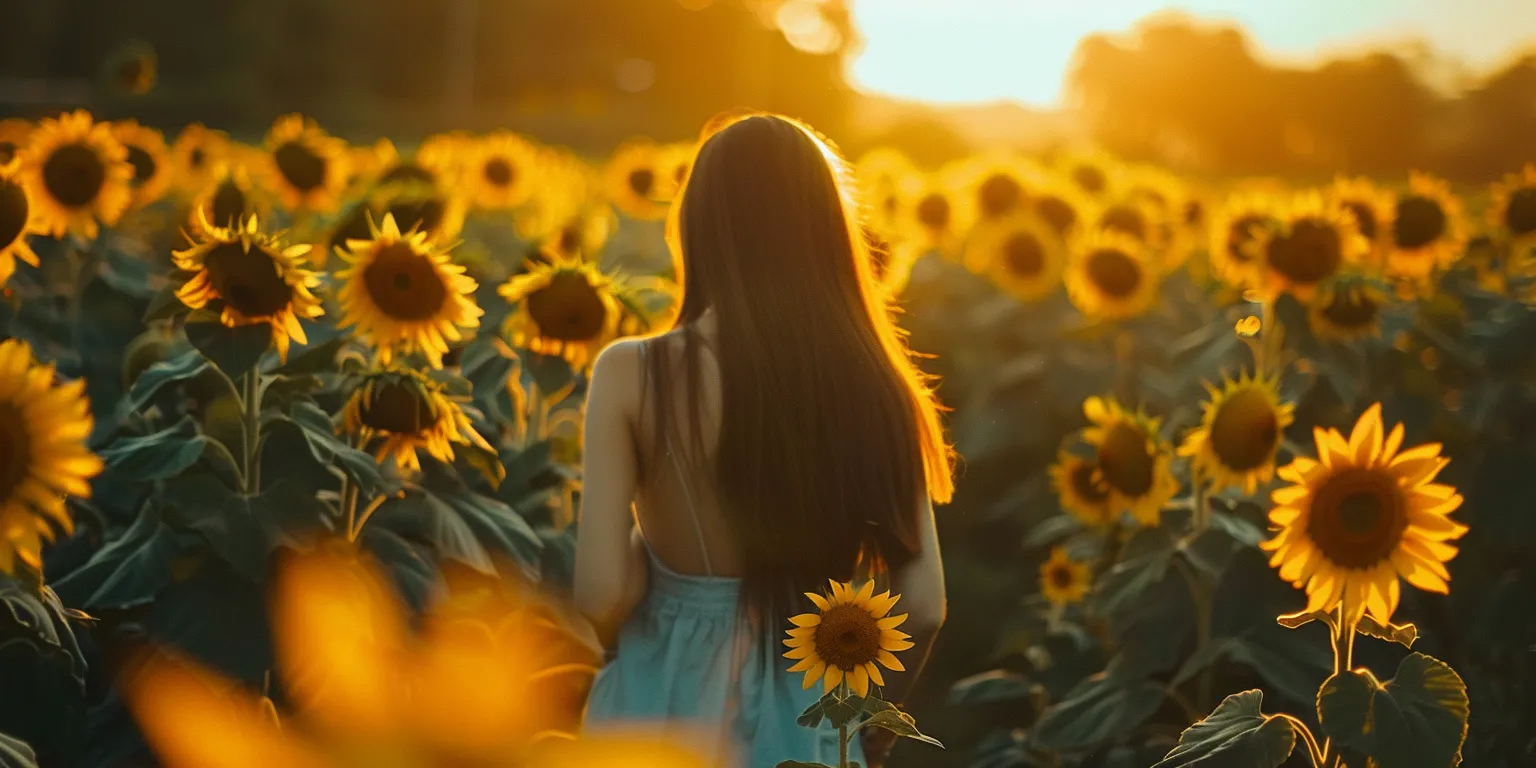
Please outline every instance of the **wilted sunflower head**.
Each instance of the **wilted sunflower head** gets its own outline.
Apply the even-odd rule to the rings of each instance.
[[[160,131],[140,124],[132,119],[112,123],[113,136],[126,148],[126,158],[135,171],[129,182],[132,189],[132,208],[141,208],[158,200],[169,187],[173,175],[170,156],[163,136]]]
[[[0,286],[4,285],[14,272],[15,259],[19,258],[35,267],[40,264],[28,241],[28,235],[42,232],[42,228],[29,192],[22,182],[18,172],[19,164],[14,162],[8,164],[0,163]]]
[[[620,146],[609,160],[604,173],[607,196],[612,204],[622,213],[631,218],[643,220],[658,220],[664,218],[668,210],[668,201],[672,195],[670,188],[672,180],[666,177],[661,166],[662,150],[655,142],[645,139],[631,139]]]
[[[1409,189],[1399,196],[1393,208],[1388,233],[1386,269],[1389,275],[1411,281],[1423,281],[1454,262],[1463,252],[1466,236],[1461,201],[1451,193],[1447,182],[1428,175],[1416,172],[1410,175]]]
[[[1097,459],[1098,479],[1109,492],[1108,503],[1113,514],[1128,513],[1143,526],[1157,525],[1163,505],[1178,491],[1178,482],[1171,473],[1172,449],[1160,435],[1160,420],[1125,409],[1113,398],[1088,397],[1084,403],[1084,412],[1091,423],[1083,432],[1082,438],[1094,448]]]
[[[310,245],[284,246],[280,236],[263,233],[254,214],[228,228],[213,225],[197,210],[191,248],[173,253],[174,264],[189,277],[177,290],[176,297],[193,310],[208,307],[219,311],[221,322],[228,327],[263,324],[271,327],[273,343],[284,361],[291,341],[308,343],[299,319],[320,317],[324,310],[313,292],[321,284],[318,275],[308,269],[305,258]]]
[[[1095,459],[1084,458],[1064,448],[1059,454],[1057,462],[1048,470],[1062,508],[1085,525],[1092,528],[1102,528],[1114,522],[1118,514],[1111,508],[1109,502],[1110,490],[1104,481]]]
[[[965,264],[975,271],[990,276],[999,287],[1025,302],[1036,301],[1054,291],[1060,285],[1066,259],[1064,242],[1043,222],[1028,214],[1020,214],[1000,220],[985,221],[978,226],[967,243]]]
[[[601,272],[596,265],[578,260],[556,258],[545,264],[535,264],[528,272],[513,277],[498,289],[498,294],[517,307],[508,318],[504,330],[512,344],[541,354],[562,356],[576,368],[585,368],[616,334],[620,314],[616,291],[620,288],[612,277]]]
[[[130,184],[136,170],[127,160],[128,152],[113,135],[111,124],[94,122],[89,112],[79,110],[55,118],[42,120],[21,153],[22,177],[32,194],[44,232],[57,238],[69,233],[93,239],[98,231],[98,223],[113,226],[131,202],[132,192]]]
[[[1271,294],[1289,292],[1304,301],[1310,299],[1320,284],[1338,274],[1345,268],[1362,260],[1370,247],[1356,229],[1354,217],[1315,193],[1298,196],[1283,212],[1279,227],[1267,233],[1267,238],[1260,243],[1264,286]]]
[[[1348,341],[1379,336],[1382,311],[1390,301],[1388,293],[1367,279],[1359,276],[1345,276],[1330,281],[1322,286],[1309,305],[1309,323],[1314,335],[1323,340]]]
[[[344,142],[325,133],[315,122],[296,113],[278,118],[266,136],[264,144],[266,151],[262,166],[265,185],[288,210],[327,213],[335,210],[341,194],[349,179],[350,152]]]
[[[1206,482],[1215,490],[1235,487],[1250,495],[1273,476],[1275,459],[1286,427],[1293,421],[1294,405],[1281,401],[1277,378],[1243,374],[1236,380],[1226,379],[1220,388],[1207,385],[1209,398],[1203,405],[1203,417],[1200,425],[1189,433],[1179,449],[1179,455],[1192,457],[1194,465]]]
[[[1075,239],[1066,274],[1066,285],[1072,302],[1086,317],[1110,320],[1120,320],[1138,316],[1150,308],[1156,299],[1161,275],[1160,267],[1152,261],[1145,246],[1134,238],[1115,232],[1099,230],[1089,232]]]
[[[343,420],[345,429],[365,446],[375,443],[375,456],[381,462],[392,460],[401,469],[420,470],[420,463],[416,450],[421,449],[440,462],[452,462],[454,455],[453,443],[489,448],[488,444],[473,427],[460,405],[446,394],[444,385],[413,369],[389,368],[369,374],[354,389],[344,409]]]
[[[0,166],[5,166],[18,156],[22,148],[27,144],[34,127],[30,121],[18,118],[5,118],[0,120]]]
[[[1078,603],[1086,596],[1091,586],[1091,577],[1088,565],[1084,563],[1074,562],[1063,547],[1054,547],[1050,557],[1040,568],[1040,592],[1052,605],[1063,606]]]
[[[1267,195],[1244,193],[1230,195],[1215,214],[1210,228],[1208,249],[1214,274],[1227,285],[1239,288],[1247,287],[1257,282],[1262,262],[1261,247],[1281,225],[1279,205]]]
[[[1491,226],[1511,241],[1526,245],[1536,239],[1536,163],[1527,163],[1519,173],[1510,174],[1492,188],[1491,200],[1488,212],[1488,221]]]
[[[1400,595],[1399,575],[1423,590],[1447,593],[1449,575],[1444,565],[1458,550],[1448,542],[1458,538],[1468,529],[1447,517],[1463,502],[1454,487],[1432,482],[1449,461],[1441,457],[1439,444],[1426,444],[1402,451],[1404,432],[1401,423],[1385,433],[1379,402],[1365,410],[1348,438],[1335,429],[1314,429],[1319,461],[1300,457],[1278,472],[1291,485],[1274,491],[1270,522],[1278,533],[1260,546],[1274,553],[1270,561],[1281,577],[1308,592],[1308,611],[1331,611],[1342,604],[1345,622],[1352,624],[1367,612],[1385,626],[1397,607]]]
[[[380,226],[370,225],[371,239],[350,241],[336,252],[350,266],[336,275],[343,283],[338,295],[343,311],[343,325],[356,328],[358,336],[376,348],[382,362],[389,363],[396,350],[424,353],[433,367],[441,367],[441,356],[448,351],[449,342],[462,340],[463,330],[478,327],[482,311],[473,300],[477,282],[465,274],[465,268],[452,263],[447,255],[422,232],[402,233],[392,214],[386,214]]]

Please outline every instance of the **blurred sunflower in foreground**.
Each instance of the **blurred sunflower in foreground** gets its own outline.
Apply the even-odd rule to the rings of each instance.
[[[1447,542],[1461,537],[1468,528],[1448,518],[1463,502],[1453,486],[1432,482],[1450,460],[1440,457],[1440,445],[1432,443],[1401,451],[1404,433],[1401,423],[1385,434],[1379,402],[1363,412],[1347,439],[1336,428],[1314,430],[1318,460],[1299,457],[1278,474],[1292,485],[1275,490],[1269,519],[1279,533],[1260,546],[1273,553],[1271,563],[1282,577],[1308,593],[1307,611],[1330,611],[1342,604],[1346,623],[1354,623],[1366,612],[1385,626],[1400,602],[1399,576],[1423,590],[1447,594],[1449,575],[1444,565],[1458,550]]]
[[[210,224],[198,211],[193,235],[194,247],[172,253],[175,266],[191,276],[176,290],[176,297],[191,309],[216,309],[224,326],[266,325],[271,328],[272,342],[284,362],[291,342],[308,344],[300,319],[320,317],[323,311],[320,301],[312,291],[320,286],[319,276],[307,269],[304,257],[311,247],[303,244],[285,247],[279,236],[262,233],[256,216],[250,216],[228,228]]]
[[[113,135],[111,123],[95,123],[88,111],[78,110],[55,119],[42,119],[21,152],[22,176],[32,194],[43,233],[56,237],[72,234],[88,239],[95,238],[99,230],[98,222],[110,227],[118,221],[132,199],[131,181],[135,173],[134,166],[127,161],[127,151]]]
[[[1160,273],[1143,244],[1128,235],[1100,230],[1076,238],[1066,273],[1066,287],[1073,304],[1085,317],[1107,320],[1122,320],[1137,316],[1148,310],[1157,298]]]
[[[169,187],[172,179],[172,170],[170,156],[163,136],[160,131],[140,124],[133,119],[112,123],[113,136],[126,148],[126,159],[135,171],[129,182],[132,192],[131,208],[142,208],[159,200]]]
[[[872,580],[857,589],[851,584],[831,581],[831,596],[805,593],[819,611],[793,616],[785,645],[789,648],[784,657],[798,662],[789,668],[791,673],[805,672],[803,687],[809,688],[821,679],[827,692],[832,691],[845,681],[856,696],[867,696],[871,682],[878,686],[885,686],[880,666],[898,672],[906,670],[894,654],[914,647],[909,635],[896,629],[907,619],[907,614],[889,615],[900,597],[887,591],[876,596]]]
[[[1109,504],[1110,491],[1104,481],[1096,463],[1064,449],[1059,453],[1058,461],[1049,468],[1049,474],[1063,509],[1088,527],[1101,528],[1115,522],[1116,514]]]
[[[29,193],[17,174],[19,163],[13,160],[10,164],[0,163],[0,286],[4,285],[15,271],[15,259],[20,259],[35,267],[39,265],[38,257],[28,242],[29,235],[43,232]]]
[[[264,141],[265,153],[262,158],[261,168],[265,187],[274,194],[285,208],[291,211],[326,213],[334,211],[348,180],[349,153],[344,142],[327,134],[312,121],[298,114],[281,116],[270,129]]]
[[[1050,558],[1040,567],[1040,592],[1052,605],[1063,606],[1078,603],[1086,596],[1091,586],[1091,575],[1087,564],[1073,561],[1063,547],[1052,548]]]
[[[525,274],[515,276],[498,289],[498,293],[516,308],[506,321],[505,332],[514,346],[526,348],[540,354],[562,356],[576,369],[585,368],[617,333],[620,311],[614,280],[600,271],[595,265],[577,260],[555,259],[547,263],[536,264]]]
[[[1097,479],[1108,491],[1108,506],[1114,514],[1128,513],[1141,525],[1154,526],[1158,523],[1162,509],[1178,490],[1179,485],[1171,470],[1173,451],[1159,433],[1161,422],[1140,412],[1127,411],[1113,398],[1088,397],[1084,403],[1084,413],[1092,424],[1082,432],[1083,440],[1093,447],[1097,456]]]
[[[381,441],[373,453],[380,462],[391,460],[401,469],[420,470],[420,462],[416,452],[419,448],[440,462],[449,463],[454,459],[453,444],[474,445],[486,450],[492,449],[473,427],[460,405],[447,395],[444,385],[413,369],[390,369],[369,374],[354,390],[343,409],[344,430],[357,437],[359,445],[366,447],[373,440]]]
[[[27,343],[14,339],[0,342],[0,443],[6,459],[0,469],[0,573],[15,574],[17,559],[34,570],[41,571],[41,542],[54,538],[54,525],[68,534],[74,529],[66,504],[66,496],[90,497],[90,478],[102,471],[102,461],[86,447],[93,425],[83,379],[56,386],[53,365],[39,365]]]
[[[1049,226],[1032,216],[1021,214],[1001,220],[984,222],[976,228],[967,244],[964,262],[970,269],[990,276],[1000,288],[1027,304],[1037,301],[1053,292],[1060,286],[1066,260],[1065,245]]]
[[[273,613],[277,669],[294,712],[280,723],[271,702],[181,657],[157,651],[131,669],[124,682],[127,701],[152,748],[168,768],[360,768],[367,766],[539,768],[704,768],[705,762],[677,746],[637,740],[576,740],[584,698],[599,658],[568,626],[559,611],[523,587],[484,584],[485,578],[451,577],[445,598],[413,630],[405,609],[379,567],[349,551],[328,546],[290,559],[277,569]]]
[[[381,226],[375,227],[370,221],[371,239],[348,240],[338,254],[350,266],[335,275],[343,284],[337,296],[344,314],[343,325],[356,328],[359,336],[377,349],[381,362],[388,364],[398,347],[404,351],[421,351],[437,369],[451,342],[463,340],[462,330],[478,327],[482,311],[472,299],[477,283],[464,274],[465,268],[455,264],[421,232],[402,234],[393,215],[386,214]]]
[[[1294,405],[1281,402],[1278,380],[1244,373],[1236,380],[1226,379],[1220,388],[1206,385],[1210,398],[1203,405],[1202,424],[1187,435],[1179,450],[1179,455],[1192,457],[1194,465],[1208,484],[1217,491],[1234,486],[1250,495],[1273,477],[1275,458],[1286,427],[1293,421]]]
[[[1421,283],[1437,272],[1455,262],[1461,256],[1466,240],[1466,229],[1461,202],[1451,192],[1447,182],[1418,172],[1411,174],[1409,189],[1399,197],[1394,207],[1388,235],[1386,269],[1390,276]]]

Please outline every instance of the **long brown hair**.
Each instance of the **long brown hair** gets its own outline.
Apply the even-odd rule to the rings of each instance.
[[[820,590],[829,578],[848,580],[863,557],[892,570],[911,560],[920,547],[917,516],[923,494],[942,504],[952,495],[952,456],[928,380],[914,364],[886,293],[875,278],[846,165],[829,142],[800,122],[774,115],[737,113],[710,123],[668,227],[684,297],[676,326],[683,338],[683,373],[688,394],[701,392],[697,322],[711,309],[717,322],[722,414],[713,471],[715,491],[744,555],[743,608],[755,617],[777,621],[803,607],[800,592]],[[665,355],[651,355],[648,373],[657,384],[652,400],[660,429],[681,422],[670,412]],[[689,396],[693,456],[704,457],[699,396]]]

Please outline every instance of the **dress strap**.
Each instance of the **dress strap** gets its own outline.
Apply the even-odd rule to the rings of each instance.
[[[689,481],[679,454],[674,448],[671,432],[672,419],[666,419],[667,423],[658,418],[657,428],[660,432],[664,449],[668,456],[673,470],[684,497],[686,512],[695,534],[706,575],[711,576],[715,575],[705,537],[699,517],[692,486]],[[642,371],[648,385],[650,377],[646,359],[650,341],[642,341],[639,346]]]

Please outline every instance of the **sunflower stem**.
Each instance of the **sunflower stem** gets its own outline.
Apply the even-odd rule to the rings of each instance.
[[[839,768],[849,768],[848,752],[851,736],[847,721],[839,725]],[[839,685],[839,693],[838,698],[845,701],[848,697],[848,684],[845,678]]]
[[[262,389],[259,370],[253,368],[242,377],[242,400],[244,423],[244,493],[249,496],[259,495],[261,485],[259,452],[260,440],[260,422]]]
[[[1307,747],[1310,763],[1316,768],[1324,768],[1324,754],[1315,737],[1308,726],[1298,718],[1285,712],[1273,716],[1285,720],[1302,739]]]
[[[1347,594],[1335,609],[1331,643],[1334,657],[1333,674],[1336,676],[1348,673],[1352,667],[1352,656],[1356,622],[1348,621]],[[1321,750],[1323,766],[1344,766],[1342,755],[1332,753],[1331,739],[1325,739]]]

